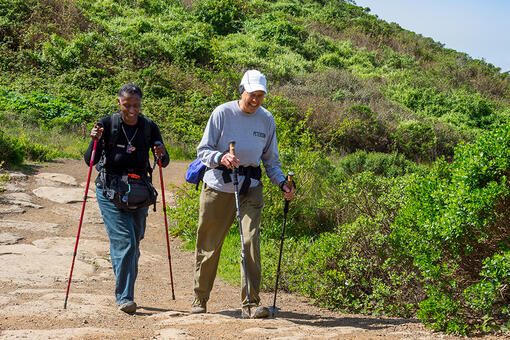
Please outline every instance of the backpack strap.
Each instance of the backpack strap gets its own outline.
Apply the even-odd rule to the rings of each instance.
[[[108,151],[111,150],[116,143],[118,138],[121,121],[121,116],[119,112],[115,113],[111,116],[111,125],[110,136],[109,141],[107,147],[108,147]]]
[[[152,124],[152,120],[145,116],[140,114],[138,118],[143,120],[143,130],[144,134],[145,146],[149,148],[150,150],[151,144],[150,146],[152,129],[151,128]],[[151,167],[150,164],[149,157],[147,157],[147,164],[146,166],[150,183],[152,183],[152,176],[156,163],[156,159],[154,159],[154,167]],[[154,202],[153,210],[155,213],[156,209],[156,202]]]
[[[151,128],[152,124],[152,120],[151,120],[145,116],[140,114],[138,118],[143,120],[143,131],[145,146],[146,147],[150,149],[151,145],[151,143],[150,145],[152,135],[151,137],[152,130]],[[149,158],[147,158],[147,165],[146,167],[150,178],[152,183],[152,177],[153,167],[150,166]]]
[[[139,115],[139,118],[143,119],[144,123],[144,131],[145,145],[150,148],[151,134],[152,130],[151,128],[152,124],[152,120],[151,120],[147,117],[143,115]]]

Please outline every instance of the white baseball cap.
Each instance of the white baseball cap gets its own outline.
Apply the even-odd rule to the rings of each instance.
[[[240,88],[242,86],[246,92],[262,91],[267,93],[267,82],[266,78],[262,73],[257,70],[248,70],[244,74],[240,84]]]

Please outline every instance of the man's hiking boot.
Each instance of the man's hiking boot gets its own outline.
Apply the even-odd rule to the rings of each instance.
[[[195,314],[206,313],[207,309],[206,307],[207,301],[208,300],[195,298],[192,304],[190,312],[193,314]]]
[[[248,306],[244,306],[242,309],[242,313],[241,317],[244,318],[253,318],[251,319],[267,318],[270,314],[269,310],[267,307],[261,306],[250,306],[250,308],[251,316],[248,311]]]
[[[133,301],[128,301],[119,305],[119,310],[129,314],[133,314],[136,312],[137,306],[135,302]]]

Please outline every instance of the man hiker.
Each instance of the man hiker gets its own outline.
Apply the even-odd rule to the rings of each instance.
[[[277,146],[275,121],[271,113],[261,106],[267,91],[267,82],[265,76],[257,70],[249,70],[243,75],[240,85],[241,100],[224,103],[217,107],[210,117],[197,150],[198,157],[207,167],[204,177],[200,200],[199,220],[196,241],[194,283],[194,299],[190,313],[205,313],[207,304],[216,274],[221,248],[225,237],[235,217],[236,205],[232,175],[232,167],[238,168],[240,188],[239,197],[240,215],[244,240],[246,274],[241,265],[242,287],[241,291],[242,311],[242,318],[263,318],[269,315],[269,309],[260,305],[259,293],[261,278],[261,266],[259,236],[259,228],[263,204],[263,191],[260,164],[261,160],[271,182],[281,188],[286,199],[291,200],[295,190],[288,186],[281,168]],[[235,141],[235,155],[228,152],[230,141]],[[249,283],[247,297],[245,281]]]
[[[135,84],[126,84],[119,89],[117,100],[120,112],[103,118],[91,131],[92,140],[98,139],[94,163],[98,163],[99,175],[96,180],[96,194],[101,213],[110,242],[110,256],[116,280],[115,291],[116,302],[120,310],[127,313],[133,313],[137,310],[134,298],[134,288],[138,270],[138,261],[140,254],[140,242],[144,236],[149,205],[155,203],[155,191],[151,184],[148,174],[150,170],[148,149],[151,149],[154,155],[162,160],[162,166],[166,167],[169,163],[169,157],[163,144],[159,128],[156,124],[140,113],[142,101],[142,90]],[[84,155],[86,163],[90,164],[93,141]]]

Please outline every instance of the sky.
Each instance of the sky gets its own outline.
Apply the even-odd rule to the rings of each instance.
[[[382,0],[354,0],[358,6],[369,7],[371,13],[388,22],[395,22],[403,28],[442,43],[447,48],[466,53],[471,57],[477,59],[482,59],[500,68],[502,72],[510,71],[510,0]]]

